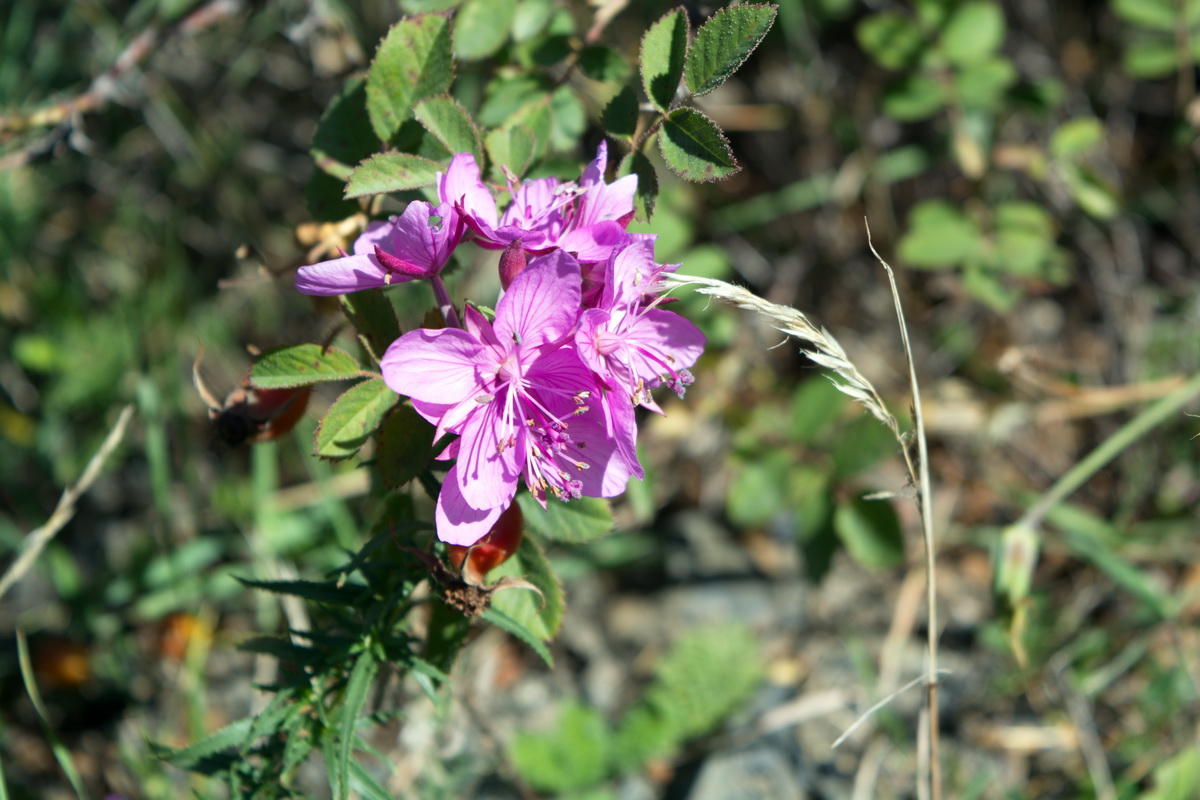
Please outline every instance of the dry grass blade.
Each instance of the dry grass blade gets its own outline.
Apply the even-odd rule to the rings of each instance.
[[[44,548],[74,515],[76,502],[91,486],[99,475],[106,459],[121,441],[133,412],[133,405],[126,405],[122,411],[116,423],[98,450],[89,462],[79,480],[64,492],[47,522],[30,533],[25,539],[21,553],[0,580],[0,599],[4,596],[8,589],[26,574]]]
[[[807,344],[800,349],[816,363],[834,373],[838,377],[832,381],[839,390],[861,404],[896,435],[900,436],[898,422],[887,409],[874,386],[853,364],[842,347],[828,331],[815,325],[801,312],[793,308],[768,302],[745,289],[719,280],[678,274],[666,274],[664,278],[674,285],[691,287],[697,293],[713,297],[728,304],[760,314],[770,320],[774,328]]]

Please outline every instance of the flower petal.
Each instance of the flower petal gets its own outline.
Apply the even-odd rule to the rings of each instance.
[[[449,329],[419,329],[408,332],[391,344],[380,363],[385,381],[394,392],[428,403],[456,405],[483,391],[485,387],[478,376],[481,345],[464,330]]]
[[[534,348],[560,339],[572,330],[580,312],[581,292],[580,265],[574,258],[559,249],[530,261],[527,266],[514,280],[498,304],[494,328],[496,334],[501,342],[511,342],[517,346]]]
[[[497,226],[498,220],[495,200],[491,193],[484,185],[480,176],[480,170],[472,154],[464,153],[454,156],[450,162],[446,173],[438,173],[437,181],[440,202],[461,207],[466,214],[492,228]]]
[[[457,475],[457,464],[447,474],[439,495],[435,515],[437,534],[439,539],[450,544],[470,546],[487,534],[508,503],[485,509],[476,509],[469,505],[459,490],[459,483]]]
[[[365,255],[351,255],[299,268],[295,278],[295,288],[305,294],[320,296],[333,296],[387,285],[387,274],[374,257]],[[396,276],[393,280],[405,280],[400,276]]]

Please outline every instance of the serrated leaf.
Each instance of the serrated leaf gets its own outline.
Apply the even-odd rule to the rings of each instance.
[[[380,428],[376,456],[376,465],[382,479],[389,488],[397,488],[411,480],[424,471],[433,454],[434,426],[418,414],[408,402],[395,407],[385,418]]]
[[[975,63],[990,57],[998,50],[1005,37],[1005,21],[1003,13],[999,6],[989,0],[972,0],[958,6],[942,31],[940,41],[941,51],[951,63],[959,66]]]
[[[393,306],[384,293],[377,291],[361,291],[340,296],[341,306],[344,314],[368,346],[374,358],[380,358],[385,351],[401,334]]]
[[[685,72],[686,83],[693,95],[703,95],[718,87],[736,71],[760,43],[772,25],[777,12],[777,5],[742,4],[721,9],[701,27],[687,53]]]
[[[319,383],[344,380],[360,376],[363,370],[354,357],[334,347],[324,348],[314,343],[274,348],[263,352],[255,361],[251,368],[251,382],[254,387],[264,389],[291,388]]]
[[[412,107],[422,99],[446,93],[453,82],[454,68],[451,45],[451,19],[445,14],[427,14],[403,20],[392,27],[382,42],[370,67],[366,85],[368,114],[375,134],[383,142],[389,141],[411,114]]]
[[[320,457],[335,460],[348,458],[358,452],[379,427],[385,415],[397,403],[398,395],[388,387],[382,378],[374,377],[353,386],[339,396],[319,423],[314,434],[314,454]]]
[[[321,117],[313,137],[310,153],[318,167],[327,174],[344,182],[349,177],[354,165],[373,153],[380,143],[372,131],[366,109],[367,99],[365,79],[353,78],[345,82],[341,91],[330,103]]]
[[[240,747],[255,723],[256,717],[252,716],[241,719],[226,726],[195,743],[180,749],[158,748],[156,755],[167,763],[184,768],[189,768],[208,757],[227,750]]]
[[[639,113],[639,105],[636,93],[632,86],[626,86],[616,94],[604,109],[602,116],[602,124],[605,131],[617,138],[632,139],[636,131]]]
[[[658,184],[656,171],[647,157],[640,151],[631,151],[620,163],[618,169],[618,175],[622,177],[631,174],[636,174],[638,178],[638,183],[634,198],[636,217],[643,222],[649,222],[653,214],[658,194]]]
[[[249,588],[254,588],[278,594],[287,594],[316,602],[353,607],[360,605],[369,592],[368,588],[360,584],[344,583],[340,586],[334,581],[319,582],[303,580],[281,581],[259,581],[235,576],[239,583]]]
[[[488,575],[493,581],[506,576],[524,579],[538,588],[543,596],[525,589],[509,589],[494,593],[491,606],[504,612],[526,628],[539,639],[550,641],[558,631],[565,608],[565,602],[562,587],[547,560],[540,546],[533,537],[525,536],[516,554]]]
[[[680,83],[686,62],[688,43],[688,25],[686,12],[680,7],[669,12],[653,24],[643,36],[640,53],[640,63],[643,86],[650,101],[661,111],[666,113],[670,107]]]
[[[738,172],[740,168],[720,128],[705,115],[691,108],[680,108],[670,113],[664,121],[659,136],[659,146],[665,162],[680,177],[693,182],[707,182],[724,179]]]
[[[412,154],[395,152],[376,155],[361,163],[354,170],[345,189],[345,197],[352,198],[407,190],[434,185],[437,173],[443,169],[438,163]]]
[[[488,132],[485,138],[486,147],[492,166],[492,174],[498,180],[503,180],[503,173],[498,169],[501,165],[505,166],[514,174],[519,177],[523,176],[532,163],[537,146],[535,134],[526,126],[519,123]]]
[[[351,768],[351,757],[354,743],[357,738],[355,734],[356,722],[365,704],[372,681],[379,666],[371,649],[364,649],[359,655],[349,677],[342,700],[342,715],[339,726],[340,736],[337,758],[338,784],[341,788],[341,797],[345,798],[349,796]]]
[[[415,118],[452,154],[471,153],[478,164],[483,164],[483,149],[479,131],[469,113],[456,100],[448,96],[440,96],[423,100],[414,107]]]
[[[838,535],[851,555],[860,563],[871,568],[884,568],[902,563],[904,556],[903,539],[899,521],[894,509],[887,501],[856,498],[848,502],[841,502],[834,511],[834,526]]]
[[[517,499],[524,517],[527,530],[548,540],[575,543],[583,543],[603,537],[611,531],[613,522],[611,510],[607,501],[602,498],[585,497],[567,502],[548,502],[545,510],[530,494],[520,493]]]
[[[457,56],[465,60],[477,60],[486,58],[496,52],[506,41],[513,23],[516,6],[515,0],[467,0],[459,9],[455,18],[454,51]]]

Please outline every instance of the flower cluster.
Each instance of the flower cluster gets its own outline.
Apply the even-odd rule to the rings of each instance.
[[[437,180],[439,205],[413,201],[401,216],[370,226],[354,245],[354,254],[300,269],[295,285],[306,294],[332,295],[417,279],[430,279],[449,327],[411,330],[392,343],[380,362],[387,386],[411,399],[414,408],[437,427],[437,436],[457,434],[443,456],[456,459],[441,489],[436,510],[437,535],[450,544],[470,545],[486,534],[514,497],[521,480],[544,507],[548,498],[609,497],[622,493],[630,477],[644,477],[636,455],[636,405],[660,411],[649,391],[663,384],[681,395],[693,379],[688,370],[703,351],[704,337],[691,322],[663,308],[661,273],[674,267],[654,262],[654,236],[629,233],[636,176],[605,183],[606,149],[603,144],[577,183],[548,178],[507,183],[512,201],[501,215],[472,155],[457,154]],[[503,291],[491,319],[468,304],[459,320],[439,277],[455,247],[467,240],[501,253],[499,266]]]

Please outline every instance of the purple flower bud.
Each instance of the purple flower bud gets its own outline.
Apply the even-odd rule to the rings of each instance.
[[[499,263],[499,274],[502,287],[507,290],[514,279],[526,267],[527,257],[520,238],[516,238],[502,252]]]

